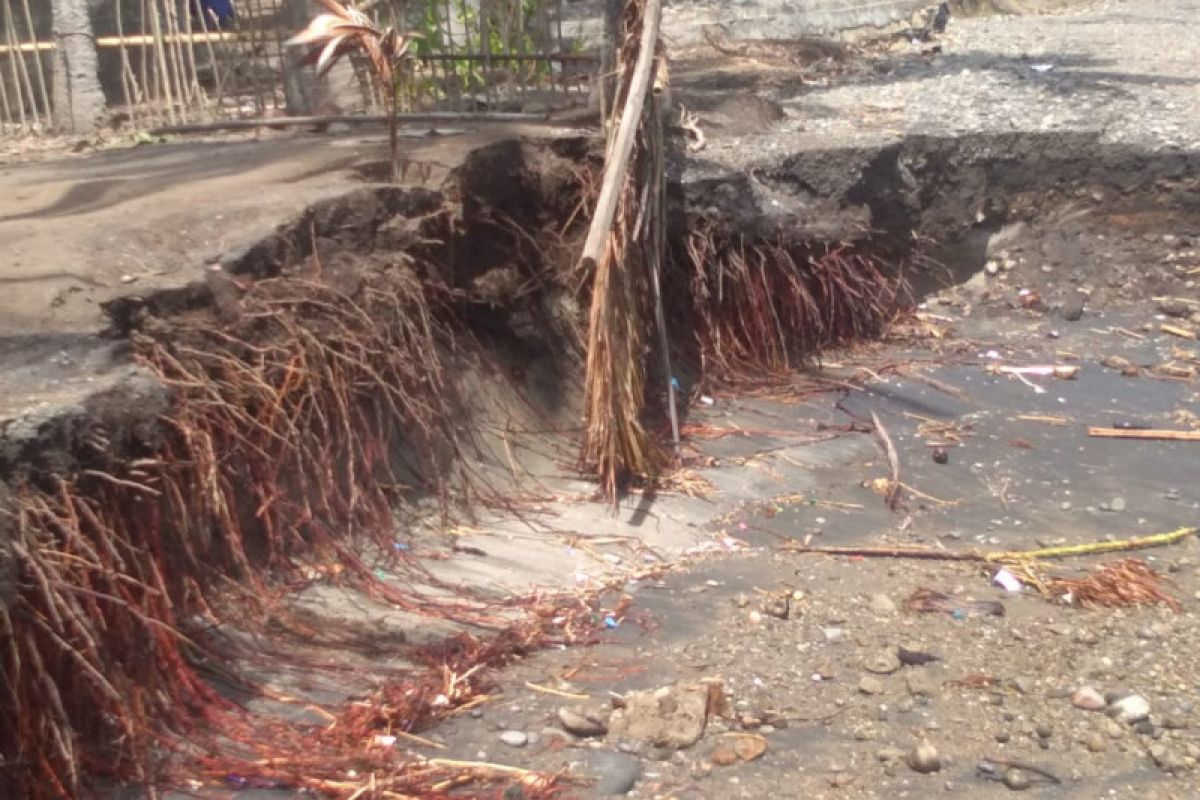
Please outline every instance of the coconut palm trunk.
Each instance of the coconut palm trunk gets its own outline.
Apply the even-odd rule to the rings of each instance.
[[[105,110],[105,100],[98,76],[98,60],[89,8],[89,0],[52,0],[52,20],[54,40],[56,44],[53,87],[54,123],[59,129],[84,136],[94,131],[101,123]]]

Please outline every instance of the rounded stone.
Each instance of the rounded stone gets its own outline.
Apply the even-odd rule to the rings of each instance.
[[[523,747],[528,743],[529,738],[527,734],[521,731],[512,730],[508,730],[501,733],[499,737],[502,742],[509,746],[518,748]]]
[[[907,755],[906,762],[913,771],[923,774],[929,774],[937,772],[941,769],[941,758],[936,748],[927,741],[921,741]]]
[[[1031,784],[1030,778],[1024,771],[1017,768],[1010,768],[1005,771],[1003,778],[1004,785],[1011,790],[1016,791],[1022,791],[1029,788]]]

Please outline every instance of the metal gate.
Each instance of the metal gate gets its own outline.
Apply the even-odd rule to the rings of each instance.
[[[319,7],[306,0],[102,0],[92,4],[92,24],[109,124],[117,128],[145,129],[174,124],[274,116],[286,113],[347,113],[379,111],[381,98],[364,64],[352,58],[332,75],[329,103],[317,108],[289,108],[286,74],[294,62],[283,45]],[[415,58],[401,91],[401,107],[417,110],[460,111],[516,111],[545,109],[585,103],[590,79],[597,69],[599,58],[566,33],[563,0],[376,0],[367,11],[384,23],[421,34],[414,47]],[[37,134],[50,130],[55,88],[56,46],[51,30],[51,5],[65,0],[0,0],[0,134]]]

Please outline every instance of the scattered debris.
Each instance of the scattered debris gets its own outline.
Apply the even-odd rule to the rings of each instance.
[[[958,602],[946,594],[926,588],[919,588],[905,601],[905,609],[916,612],[939,613],[949,614],[958,618],[965,618],[971,616],[1004,616],[1006,612],[1003,604],[997,601],[972,601]]]
[[[1015,593],[1021,591],[1023,584],[1019,578],[1006,568],[1001,568],[993,577],[993,583],[999,586],[1009,593]]]
[[[938,464],[943,465],[948,463],[949,457],[946,448],[939,446],[932,449],[932,460]]]
[[[1041,394],[1046,392],[1045,388],[1029,380],[1027,376],[1044,377],[1052,377],[1065,380],[1070,380],[1076,377],[1080,368],[1076,366],[1044,365],[1036,366],[1015,367],[1002,365],[989,365],[984,368],[991,373],[1015,377],[1033,389],[1036,393]]]
[[[1197,333],[1191,329],[1173,325],[1166,324],[1162,324],[1159,329],[1164,333],[1177,337],[1192,340],[1197,340]]]

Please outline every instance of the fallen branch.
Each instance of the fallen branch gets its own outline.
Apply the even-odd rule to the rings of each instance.
[[[1200,431],[1189,431],[1165,429],[1147,429],[1143,430],[1100,427],[1088,427],[1088,433],[1089,437],[1107,438],[1155,440],[1178,441],[1200,441]]]
[[[790,546],[783,548],[790,552],[842,556],[885,558],[902,558],[953,561],[969,561],[981,563],[1021,563],[1031,561],[1116,552],[1125,552],[1171,545],[1196,534],[1200,529],[1193,527],[1184,527],[1171,532],[1110,542],[1106,541],[1076,545],[1020,551],[997,551],[989,552],[940,550],[910,547],[828,547]]]

